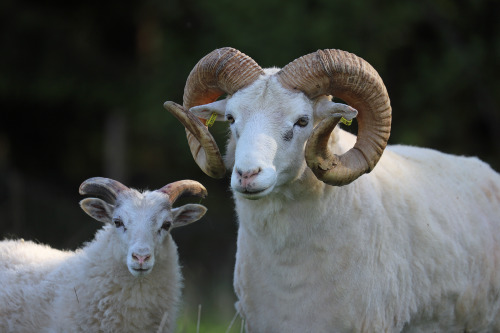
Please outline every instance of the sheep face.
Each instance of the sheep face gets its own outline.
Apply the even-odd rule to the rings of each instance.
[[[231,175],[231,187],[236,194],[249,199],[258,199],[270,193],[276,188],[297,178],[305,170],[305,162],[301,153],[298,157],[296,152],[302,152],[306,141],[313,129],[313,112],[312,105],[303,94],[292,94],[287,91],[271,80],[271,82],[259,81],[247,89],[241,91],[228,100],[225,116],[230,125],[234,149],[234,164]]]
[[[143,193],[130,189],[119,194],[114,205],[97,198],[88,198],[81,201],[81,207],[88,215],[101,222],[111,225],[116,236],[117,241],[115,254],[118,260],[126,264],[131,274],[136,277],[144,276],[150,273],[154,267],[156,257],[161,254],[170,235],[170,230],[176,227],[183,226],[198,220],[205,214],[206,210],[204,206],[193,204],[188,204],[172,210],[168,195],[159,191],[147,191]]]
[[[299,175],[304,163],[298,163],[299,168],[291,167],[292,172],[279,166],[283,161],[278,151],[283,148],[278,142],[279,136],[299,146],[299,140],[291,140],[299,134],[289,126],[307,127],[312,121],[316,126],[314,130],[308,129],[311,134],[304,149],[297,150],[286,158],[296,161],[298,154],[304,153],[306,163],[317,179],[329,185],[338,186],[347,185],[374,168],[382,155],[390,135],[392,109],[384,83],[376,71],[369,63],[353,54],[341,50],[331,49],[319,50],[296,59],[281,69],[262,69],[252,58],[233,48],[225,47],[210,52],[197,63],[186,80],[182,106],[170,101],[164,102],[164,107],[176,117],[185,127],[189,146],[195,161],[206,174],[214,178],[223,178],[228,165],[233,166],[233,187],[238,196],[257,199],[273,191],[288,174]],[[338,156],[332,151],[329,142],[330,134],[342,117],[349,121],[359,110],[358,133],[353,147]],[[236,143],[231,140],[228,148],[237,152],[228,154],[224,163],[217,144],[201,119],[223,120],[225,116],[233,124]],[[267,160],[261,167],[262,161],[248,163],[239,161],[242,154],[251,152],[244,147],[248,141],[246,133],[252,131],[261,136],[251,135],[257,149],[261,149],[262,144],[274,143],[266,153],[257,156]],[[327,96],[335,96],[345,101],[347,105],[332,103]],[[262,168],[270,165],[277,167],[274,176]],[[268,155],[275,156],[278,162],[269,164]],[[264,133],[257,126],[264,126],[273,131]],[[228,100],[216,101],[222,94],[227,94]],[[242,118],[248,118],[238,123],[233,113]],[[302,118],[314,114],[314,119]],[[250,186],[239,185],[240,180]],[[304,108],[301,102],[310,105]]]
[[[272,74],[275,70],[266,70],[267,75],[262,77],[247,88],[242,89],[226,99],[209,104],[194,107],[189,110],[201,118],[208,118],[214,112],[218,114],[217,120],[226,120],[230,123],[231,136],[228,146],[226,160],[232,164],[231,185],[234,193],[238,196],[250,199],[259,199],[275,191],[279,191],[279,187],[300,178],[307,168],[304,157],[304,151],[305,145],[313,130],[315,122],[327,116],[343,117],[350,119],[356,116],[357,111],[343,104],[333,103],[330,98],[323,96],[314,100],[309,99],[302,92],[293,92],[283,87]]]

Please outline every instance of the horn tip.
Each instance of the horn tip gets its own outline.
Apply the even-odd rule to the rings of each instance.
[[[166,101],[163,103],[163,107],[166,108],[170,107],[170,106],[175,104],[175,102],[171,101]]]
[[[206,198],[208,194],[208,192],[204,185],[197,181],[191,180],[190,181],[191,183],[199,189],[199,191],[196,195],[202,198]]]
[[[106,178],[98,177],[94,177],[90,178],[81,183],[80,187],[79,188],[79,193],[80,195],[84,195],[87,194],[87,189],[90,184],[95,183],[101,183],[106,180]]]

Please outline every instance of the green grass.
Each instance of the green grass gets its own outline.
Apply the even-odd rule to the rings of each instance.
[[[178,319],[176,331],[178,333],[235,333],[244,332],[242,319],[235,312],[233,318],[222,318],[220,315],[208,312],[204,313],[202,306],[198,306],[198,313],[190,312],[184,314]]]
[[[240,316],[236,315],[235,303],[237,299],[233,289],[232,278],[233,267],[218,267],[216,271],[208,278],[204,268],[188,266],[183,268],[183,272],[185,277],[183,293],[183,299],[179,316],[177,320],[176,333],[236,333],[245,332],[242,329],[242,320]]]

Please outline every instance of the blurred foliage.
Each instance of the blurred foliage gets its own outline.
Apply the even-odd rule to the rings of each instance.
[[[187,178],[199,180],[207,187],[210,196],[202,202],[210,209],[201,222],[174,232],[186,278],[186,294],[191,287],[191,304],[211,303],[210,289],[223,288],[231,317],[233,297],[231,283],[235,249],[236,221],[228,180],[213,180],[203,174],[191,158],[182,126],[161,107],[166,99],[181,103],[184,84],[189,72],[200,58],[217,47],[232,46],[251,56],[263,67],[283,66],[298,57],[322,48],[338,48],[352,52],[364,58],[378,70],[388,89],[393,107],[393,129],[390,142],[432,147],[449,153],[478,156],[500,171],[500,20],[500,3],[496,0],[350,1],[328,0],[290,1],[256,0],[243,2],[224,0],[65,1],[3,0],[0,4],[0,230],[2,237],[21,237],[38,240],[60,248],[74,248],[91,239],[99,224],[87,217],[78,208],[78,186],[85,179],[96,175],[115,178],[132,187],[153,189],[175,180]],[[225,138],[226,127],[218,125],[211,130],[222,148]]]

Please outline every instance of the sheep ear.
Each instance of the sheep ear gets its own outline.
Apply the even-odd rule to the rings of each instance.
[[[113,206],[100,199],[96,198],[87,198],[80,201],[80,206],[88,215],[97,220],[104,223],[111,223],[112,219],[113,210]]]
[[[225,113],[226,109],[227,99],[222,99],[224,100],[219,100],[212,103],[197,106],[190,108],[189,112],[191,112],[198,117],[204,119],[208,119],[215,113],[217,116],[215,120],[218,121],[225,121]]]
[[[172,228],[181,227],[196,221],[203,217],[207,210],[207,208],[201,205],[197,204],[187,204],[177,208],[172,209],[173,221]]]

